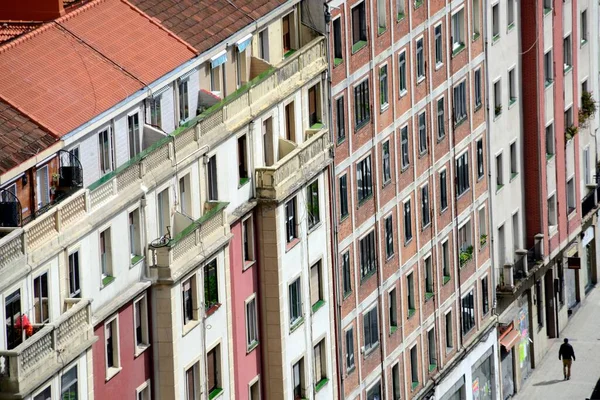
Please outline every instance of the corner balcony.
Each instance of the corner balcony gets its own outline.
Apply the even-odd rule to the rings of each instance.
[[[207,203],[209,208],[202,217],[193,221],[181,214],[175,215],[173,238],[163,238],[155,240],[150,246],[152,257],[150,272],[151,277],[159,281],[170,282],[176,281],[198,265],[205,261],[228,242],[230,235],[230,230],[226,210],[228,203],[222,202]]]
[[[281,201],[291,193],[304,185],[326,167],[332,160],[330,153],[331,144],[328,128],[310,129],[306,131],[306,141],[298,145],[281,138],[280,149],[279,160],[271,166],[256,168],[256,187],[257,197],[264,200]]]
[[[34,326],[35,333],[12,350],[0,350],[0,399],[21,398],[27,395],[88,349],[97,339],[93,334],[91,319],[90,301],[85,299],[67,299],[66,304],[69,309],[54,322],[44,325]]]
[[[593,184],[587,186],[589,190],[588,194],[582,199],[582,214],[583,220],[587,220],[589,218],[593,215],[593,211],[597,210],[599,197],[600,193],[600,186]]]
[[[533,247],[528,250],[520,249],[515,251],[514,263],[504,265],[497,291],[498,295],[514,295],[524,284],[544,262],[543,248],[542,245],[544,236],[539,234],[535,236],[535,243]]]

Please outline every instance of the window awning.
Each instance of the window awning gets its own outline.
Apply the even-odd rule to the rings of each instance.
[[[250,45],[252,37],[252,34],[249,34],[243,38],[237,42],[236,41],[236,45],[237,47],[239,52],[242,52]]]
[[[519,341],[521,337],[520,333],[516,330],[513,329],[505,336],[501,339],[500,340],[500,344],[505,347],[507,351],[511,350],[514,345]]]
[[[212,69],[213,68],[215,68],[221,65],[227,61],[227,54],[226,50],[223,50],[215,56],[210,59]]]

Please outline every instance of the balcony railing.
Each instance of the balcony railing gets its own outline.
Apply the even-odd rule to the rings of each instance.
[[[515,283],[526,278],[528,274],[527,273],[527,259],[526,254],[515,254],[515,261],[512,270],[514,284]]]
[[[582,215],[584,218],[594,210],[595,210],[598,204],[598,199],[596,196],[596,188],[594,184],[594,188],[582,199]]]
[[[91,346],[96,339],[92,331],[90,301],[82,299],[73,304],[75,301],[70,302],[70,307],[56,322],[44,325],[31,336],[14,349],[0,351],[0,392],[4,394],[22,395],[36,388]]]
[[[187,272],[187,268],[193,261],[193,265],[199,264],[228,239],[229,233],[229,225],[226,210],[228,203],[219,202],[209,203],[211,207],[202,217],[192,223],[171,239],[156,240],[149,248],[154,253],[153,262],[151,266],[151,274],[159,280],[176,280]]]
[[[329,151],[331,145],[328,130],[324,128],[319,130],[308,130],[306,135],[308,139],[282,158],[272,166],[256,168],[256,181],[257,197],[267,199],[280,200],[287,196],[291,191],[300,186],[313,177],[316,173],[324,168],[330,160]]]

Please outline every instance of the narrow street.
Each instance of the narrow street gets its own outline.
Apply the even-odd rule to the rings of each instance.
[[[591,293],[582,306],[573,317],[559,339],[555,339],[550,350],[537,368],[533,372],[527,381],[523,390],[514,397],[522,400],[531,399],[590,399],[596,385],[600,383],[600,291],[596,288]],[[558,349],[566,336],[575,349],[576,359],[572,367],[571,380],[563,381],[562,363],[558,360]]]

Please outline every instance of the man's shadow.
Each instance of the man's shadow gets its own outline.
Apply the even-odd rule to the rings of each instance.
[[[557,380],[553,380],[540,382],[533,384],[533,386],[545,386],[554,384],[565,381],[561,379],[555,379]]]

